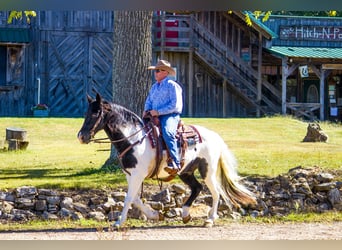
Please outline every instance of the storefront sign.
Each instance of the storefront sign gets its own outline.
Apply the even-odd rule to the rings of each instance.
[[[280,26],[279,34],[279,38],[285,40],[313,40],[338,41],[342,41],[342,27],[326,26],[327,27],[317,26]]]

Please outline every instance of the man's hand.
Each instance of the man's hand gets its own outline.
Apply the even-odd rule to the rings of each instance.
[[[149,111],[152,117],[159,116],[159,115],[158,111],[154,110],[151,110]]]

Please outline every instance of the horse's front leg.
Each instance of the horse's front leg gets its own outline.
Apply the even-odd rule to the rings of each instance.
[[[140,190],[144,177],[138,174],[133,175],[133,174],[127,178],[128,184],[128,189],[126,197],[124,202],[124,206],[120,216],[118,220],[113,225],[117,228],[121,227],[123,225],[127,218],[128,211],[130,208],[132,203],[137,199],[138,191]]]

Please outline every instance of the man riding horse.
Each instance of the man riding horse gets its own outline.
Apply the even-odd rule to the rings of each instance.
[[[181,113],[183,108],[182,93],[182,89],[178,83],[172,80],[169,76],[175,76],[175,71],[167,60],[159,60],[155,66],[151,66],[147,69],[153,70],[156,81],[152,86],[145,101],[145,105],[143,114],[143,118],[148,117],[146,116],[158,117],[160,122],[161,132],[167,148],[170,154],[170,159],[167,166],[163,169],[171,175],[176,174],[180,169],[180,158],[177,145],[176,135]]]

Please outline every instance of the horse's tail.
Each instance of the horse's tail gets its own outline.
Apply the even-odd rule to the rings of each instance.
[[[237,164],[236,158],[228,148],[226,144],[223,144],[221,155],[219,159],[217,171],[217,179],[220,184],[220,193],[223,198],[227,204],[232,210],[232,205],[236,207],[240,207],[239,203],[240,204],[247,205],[251,204],[256,204],[256,198],[253,193],[246,188],[246,187],[239,183],[239,177],[236,170]]]

